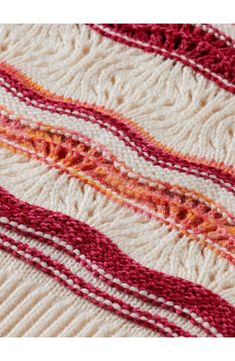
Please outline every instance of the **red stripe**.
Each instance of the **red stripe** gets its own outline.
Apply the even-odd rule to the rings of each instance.
[[[202,26],[204,26],[212,31],[215,36],[215,37],[219,37],[221,39],[225,40],[227,45],[230,46],[234,47],[235,46],[235,42],[232,38],[232,37],[226,34],[222,31],[214,26],[210,24],[202,24]]]
[[[190,311],[195,313],[216,328],[223,335],[229,337],[235,337],[235,308],[219,296],[201,286],[180,278],[167,275],[140,265],[120,250],[112,241],[95,229],[77,220],[71,218],[58,212],[54,212],[36,206],[32,206],[24,202],[18,200],[0,187],[0,216],[7,216],[10,220],[58,237],[79,250],[83,254],[107,273],[111,273],[113,277],[116,277],[130,285],[151,293],[158,297],[162,297],[165,299],[183,307],[187,307]]]
[[[234,94],[235,92],[235,49],[231,46],[227,45],[226,40],[218,39],[213,32],[204,31],[201,27],[190,24],[106,24],[101,27],[98,25],[88,25],[102,35],[120,43],[142,49],[147,52],[155,53],[180,62],[190,67],[196,71],[202,74],[207,78],[214,81],[217,85]],[[111,34],[106,30],[110,30],[114,33]],[[128,39],[122,37],[127,35]]]
[[[51,257],[47,256],[42,252],[21,242],[17,242],[10,238],[0,233],[0,237],[4,242],[8,242],[12,245],[17,247],[19,251],[22,251],[34,257],[40,258],[41,262],[45,262],[48,266],[44,266],[37,262],[29,259],[23,255],[20,255],[17,250],[10,249],[12,247],[0,244],[0,248],[7,251],[16,257],[22,259],[31,265],[39,269],[48,275],[52,277],[57,281],[65,286],[79,296],[87,299],[98,306],[114,313],[129,320],[158,332],[165,336],[170,337],[172,334],[163,330],[156,325],[149,322],[151,320],[160,323],[165,327],[169,328],[180,336],[187,337],[192,337],[192,335],[166,319],[142,310],[127,303],[123,302],[123,301],[100,290],[73,273],[61,263],[57,261],[53,261]],[[86,289],[97,297],[103,297],[103,298],[119,305],[122,310],[126,310],[131,313],[138,313],[139,316],[145,317],[149,320],[144,321],[140,319],[127,315],[116,309],[111,305],[107,305],[100,301],[93,298],[69,284],[58,276],[51,270],[47,268],[52,267],[71,280],[82,289]]]
[[[152,205],[152,207],[156,210],[157,205],[164,204],[164,198],[169,206],[163,212],[162,205],[160,208],[160,212],[165,216],[171,214],[175,221],[181,223],[184,227],[184,231],[188,232],[189,228],[193,229],[193,234],[196,238],[197,241],[201,241],[197,236],[199,231],[204,234],[204,242],[206,239],[206,244],[210,243],[210,248],[215,246],[216,253],[218,253],[217,245],[218,246],[223,248],[218,252],[233,263],[235,262],[235,258],[232,257],[233,249],[235,246],[235,239],[232,235],[232,223],[228,223],[224,217],[218,218],[219,215],[217,210],[213,210],[210,206],[205,208],[204,205],[200,206],[200,201],[199,203],[189,197],[188,200],[181,197],[176,193],[168,187],[164,190],[155,190],[153,195],[152,191],[146,184],[146,192],[150,191],[152,195],[150,198],[142,198],[132,192],[133,197],[142,204]],[[86,169],[87,174],[91,176],[113,191],[120,191],[109,180],[104,177],[100,178],[97,173],[88,169],[88,168],[92,169],[96,162],[92,166],[92,162],[89,161],[89,167],[87,168],[87,162],[83,152],[88,154],[89,150],[86,142],[86,150],[82,150],[82,153],[75,149],[77,147],[73,140],[73,149],[71,149],[71,143],[67,143],[63,141],[63,146],[58,148],[60,142],[59,137],[54,143],[54,140],[48,138],[45,140],[43,135],[40,132],[40,135],[35,133],[36,137],[31,139],[32,134],[30,130],[30,137],[21,132],[25,126],[22,128],[18,122],[13,120],[9,123],[7,119],[8,118],[2,119],[0,115],[0,122],[3,126],[5,121],[14,131],[7,134],[3,131],[1,139],[3,143],[2,146],[4,146],[4,141],[13,141],[10,147],[13,149],[47,164],[51,167],[55,166],[58,170],[58,165],[54,160],[60,160],[60,165],[64,160],[68,167],[71,162],[66,162],[68,151],[73,160],[72,165],[76,171]],[[190,216],[190,220],[186,217],[185,208],[182,207],[182,203],[190,208],[194,207],[193,212]],[[108,190],[100,189],[98,185],[92,184],[93,188],[94,187],[106,195],[112,198],[113,194],[111,195]],[[135,180],[128,180],[127,178],[125,185],[127,187],[133,188],[137,184]],[[122,200],[122,203],[133,209],[145,212],[137,206],[133,207],[126,201]],[[105,159],[103,165],[106,169],[106,173],[109,174],[114,168],[106,167],[107,163]],[[167,220],[152,214],[152,217],[156,218],[162,222],[167,222]],[[60,166],[60,169],[71,175],[73,172]],[[24,149],[24,145],[29,143],[30,143],[30,150]],[[217,243],[218,237],[223,239],[223,244]],[[44,154],[41,157],[37,155],[37,149]],[[127,194],[121,190],[121,194],[130,198],[130,194]],[[206,223],[206,227],[200,227],[199,224],[203,225],[203,218]],[[209,231],[214,228],[213,236],[212,238]],[[181,216],[176,218],[176,205],[178,209],[177,213]],[[19,125],[21,130],[17,136],[17,131]],[[89,180],[82,177],[82,180],[89,183]],[[51,161],[48,162],[48,157],[51,153]],[[79,159],[79,167],[75,166],[75,162],[78,166],[77,160]],[[214,226],[208,228],[208,224],[214,224]],[[24,150],[20,151],[20,147],[22,145]],[[140,183],[136,189],[142,187]],[[19,146],[14,145],[15,141]],[[115,173],[114,178],[116,177],[117,173]],[[221,226],[224,230],[222,233]],[[203,210],[204,215],[201,214]],[[114,200],[118,201],[115,197]],[[179,210],[183,210],[183,213]],[[231,227],[231,233],[229,231]],[[102,166],[101,161],[100,166]]]
[[[80,263],[90,272],[96,277],[97,277],[110,286],[114,287],[118,290],[126,293],[130,295],[134,295],[137,298],[143,301],[151,304],[154,306],[160,307],[162,308],[178,314],[178,315],[187,319],[194,325],[198,327],[204,331],[208,336],[214,337],[216,335],[207,328],[202,325],[202,323],[197,322],[192,316],[186,313],[181,310],[177,309],[173,306],[167,305],[167,304],[147,297],[138,292],[132,290],[117,283],[112,280],[108,279],[100,273],[92,268],[85,260],[81,259],[81,257],[74,254],[73,251],[69,251],[65,246],[60,245],[52,240],[45,238],[34,233],[29,231],[25,231],[13,226],[9,224],[3,224],[0,222],[1,225],[7,229],[24,236],[33,238],[52,246],[57,249],[61,250]]]
[[[235,186],[235,176],[232,174],[221,169],[203,164],[199,164],[179,157],[167,152],[163,149],[159,148],[152,144],[133,128],[131,127],[123,121],[108,115],[102,113],[88,106],[80,105],[66,102],[58,101],[45,97],[29,88],[9,74],[4,69],[0,69],[0,76],[17,91],[14,91],[8,87],[5,86],[3,82],[0,81],[0,85],[13,95],[18,97],[17,92],[21,92],[25,97],[19,97],[19,100],[24,102],[28,105],[49,111],[52,113],[63,114],[80,118],[95,124],[99,124],[100,127],[106,129],[122,140],[129,147],[135,151],[141,157],[155,165],[184,173],[189,174],[210,180],[231,192],[235,195],[235,189],[232,188]],[[31,102],[35,100],[42,106],[40,106]],[[84,113],[82,114],[74,114],[75,111]],[[151,158],[156,156],[157,160]],[[216,176],[216,178],[212,178],[209,176]],[[194,170],[195,170],[201,173],[195,173]],[[63,110],[57,110],[57,108],[61,108]],[[112,129],[108,127],[112,125]],[[166,164],[170,162],[172,165]],[[91,115],[93,118],[89,118]]]

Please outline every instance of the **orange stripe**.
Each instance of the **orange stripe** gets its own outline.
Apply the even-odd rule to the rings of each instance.
[[[187,196],[176,193],[177,187],[173,187],[168,184],[155,181],[155,186],[143,185],[139,182],[137,174],[136,179],[132,179],[125,173],[118,171],[114,166],[116,159],[111,153],[109,161],[93,146],[88,146],[81,142],[70,139],[66,139],[63,135],[55,134],[51,134],[49,130],[57,129],[48,126],[48,131],[36,130],[25,126],[21,126],[17,121],[11,121],[7,127],[2,120],[0,129],[0,133],[8,139],[25,148],[39,155],[43,158],[48,158],[52,160],[54,164],[61,164],[63,169],[67,169],[68,173],[84,181],[84,177],[78,176],[81,171],[94,180],[90,184],[98,190],[103,192],[108,196],[117,201],[116,193],[130,201],[134,201],[137,209],[142,205],[145,207],[159,219],[158,214],[164,218],[164,223],[169,223],[168,218],[172,219],[175,225],[179,225],[184,229],[183,233],[188,234],[191,230],[198,239],[197,234],[203,234],[205,240],[210,239],[216,246],[225,248],[229,252],[233,253],[235,250],[234,244],[235,224],[229,224],[222,214],[218,219],[218,212],[207,206],[202,202],[194,199],[187,192]],[[222,251],[224,257],[231,260],[226,253]],[[210,199],[209,202],[212,207],[213,203]],[[101,190],[100,183],[105,190]],[[161,189],[161,185],[164,185],[165,189]],[[126,206],[128,202],[123,201]],[[122,167],[127,167],[123,163]],[[215,248],[212,244],[210,247]]]
[[[40,85],[24,74],[20,71],[16,69],[12,66],[4,62],[0,62],[0,67],[3,69],[30,89],[37,92],[40,95],[46,97],[51,100],[60,101],[70,104],[76,104],[84,107],[88,109],[93,109],[102,113],[108,115],[112,116],[122,121],[127,124],[134,129],[143,136],[146,140],[160,148],[166,152],[185,160],[193,162],[197,164],[203,164],[207,166],[211,166],[218,169],[235,176],[235,171],[234,167],[230,165],[226,165],[222,162],[217,162],[214,160],[208,160],[204,157],[199,158],[195,156],[183,154],[167,146],[162,144],[153,137],[147,132],[138,124],[133,120],[123,116],[123,115],[118,113],[113,110],[107,109],[102,106],[98,106],[95,104],[89,104],[86,102],[80,102],[79,100],[75,100],[71,98],[61,96],[51,92]]]

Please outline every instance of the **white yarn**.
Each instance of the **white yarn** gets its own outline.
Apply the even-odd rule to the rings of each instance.
[[[0,157],[4,155],[6,160],[4,168],[4,174],[0,174],[0,182],[6,189],[17,197],[31,203],[56,211],[60,211],[87,223],[96,228],[113,240],[122,249],[138,262],[149,267],[202,284],[233,303],[235,303],[234,295],[233,266],[224,259],[215,255],[213,251],[206,248],[202,249],[198,242],[190,240],[186,235],[180,239],[176,230],[169,231],[168,227],[155,220],[149,220],[145,216],[136,214],[128,209],[112,202],[89,186],[83,184],[76,179],[70,178],[65,174],[59,176],[57,171],[40,164],[33,160],[29,160],[19,155],[13,155],[1,148]],[[28,178],[29,170],[31,170],[31,176]],[[224,281],[221,280],[223,274]]]
[[[235,105],[232,95],[197,73],[179,63],[175,63],[169,59],[165,59],[159,55],[147,54],[137,48],[130,48],[101,36],[91,29],[84,25],[36,25],[31,28],[23,25],[14,26],[6,25],[2,31],[2,41],[4,50],[0,53],[0,59],[5,60],[16,66],[50,91],[85,102],[102,105],[109,109],[113,109],[136,121],[141,125],[158,140],[180,152],[234,165],[235,157],[231,143],[234,137],[235,127],[233,120]],[[47,43],[43,42],[46,35]],[[221,131],[224,135],[221,140]],[[31,41],[33,35],[35,41]]]
[[[233,24],[214,24],[214,27],[218,28],[221,31],[225,34],[231,37],[234,42],[235,40],[235,29]]]
[[[16,109],[15,114],[12,115],[12,118],[17,117],[23,114],[29,119],[24,122],[27,123],[40,121],[51,125],[58,126],[58,124],[66,129],[78,131],[90,138],[103,145],[115,155],[120,160],[124,161],[126,165],[130,167],[136,172],[156,180],[160,179],[166,182],[177,185],[181,185],[189,189],[193,189],[207,196],[216,202],[227,208],[230,212],[235,214],[235,198],[232,193],[221,187],[212,181],[214,179],[205,179],[192,175],[187,175],[178,171],[177,169],[173,170],[163,169],[159,166],[153,166],[150,162],[146,162],[143,158],[137,156],[136,152],[125,146],[124,142],[105,130],[101,129],[98,125],[89,123],[80,118],[79,120],[72,116],[52,114],[48,111],[35,108],[28,106],[16,99],[11,97],[5,90],[0,88],[0,95],[3,105],[10,109]],[[6,111],[1,110],[0,112],[3,113]]]
[[[169,321],[173,322],[177,325],[183,327],[184,330],[191,332],[192,335],[202,336],[206,336],[206,333],[197,327],[192,325],[190,322],[174,313],[165,310],[155,306],[148,305],[132,296],[129,296],[124,293],[114,289],[102,281],[94,278],[83,266],[75,261],[69,256],[65,255],[63,252],[56,250],[52,247],[27,237],[27,238],[20,236],[10,231],[5,232],[5,234],[13,239],[24,243],[36,248],[45,254],[62,263],[75,274],[94,286],[107,293],[133,306],[152,313],[153,314],[157,314],[163,317],[167,317]],[[169,304],[178,309],[184,310],[183,308],[170,302],[168,302],[161,298],[157,298],[156,296],[147,294],[146,291],[141,291],[134,287],[129,286],[123,283],[119,280],[118,284],[121,284],[125,288],[133,290],[139,294],[146,294],[151,300],[153,299],[157,300],[163,304]],[[101,268],[100,272],[97,267],[94,268],[107,279],[114,280],[117,284],[116,277],[115,279],[110,275],[105,273]],[[197,320],[200,324],[204,323],[202,319],[197,316],[195,318],[192,314],[193,318]],[[80,257],[88,263],[88,264],[92,266],[91,262],[83,255]],[[209,329],[216,335],[219,333],[209,325]],[[185,308],[186,313],[192,315],[191,311]],[[44,234],[43,237],[49,238],[49,235]],[[72,250],[73,249],[72,245],[67,247]],[[15,250],[17,250],[17,246],[13,246]],[[77,254],[77,249],[73,252]],[[43,261],[39,264],[43,265]],[[119,305],[118,309],[121,309]],[[2,221],[1,217],[0,221]],[[2,230],[1,226],[0,230]]]
[[[125,320],[94,305],[85,299],[79,298],[66,288],[59,285],[56,281],[39,271],[5,253],[0,254],[1,265],[0,276],[0,336],[45,336],[49,337],[54,336],[84,336],[88,337],[93,336],[136,336],[134,337],[158,336],[158,334],[152,331],[136,325],[129,321]]]
[[[84,25],[0,25],[0,61],[6,61],[52,92],[84,102],[93,103],[112,109],[135,121],[160,142],[182,153],[215,160],[230,165],[235,165],[235,126],[234,119],[235,107],[234,96],[183,65],[157,55],[145,53],[138,49],[125,46],[103,37]],[[148,267],[201,284],[219,295],[231,303],[235,304],[234,268],[228,261],[186,236],[178,237],[180,233],[155,220],[151,220],[113,202],[89,186],[69,177],[34,160],[0,149],[0,185],[22,200],[56,211],[60,211],[93,226],[112,239],[121,249],[138,262]],[[84,299],[79,298],[47,276],[7,254],[0,251],[0,336],[152,336],[156,334],[99,308]],[[73,117],[55,114],[27,105],[0,88],[1,104],[14,112],[13,116],[24,115],[33,123],[40,121],[78,131],[104,145],[118,158],[118,162],[123,161],[135,171],[143,175],[196,190],[217,202],[235,214],[234,195],[208,180],[155,166],[139,157],[120,140],[98,126]],[[63,253],[32,239],[22,237],[10,231],[6,233],[17,241],[27,242],[62,262],[74,272],[101,289],[132,305],[167,317],[183,328],[203,337],[203,332],[176,314],[147,304],[112,288],[103,282],[94,278],[89,272]],[[222,25],[217,27],[234,37],[234,29],[228,25]],[[64,278],[69,285],[74,281]],[[108,304],[118,308],[118,304]],[[140,317],[134,312],[134,317]]]

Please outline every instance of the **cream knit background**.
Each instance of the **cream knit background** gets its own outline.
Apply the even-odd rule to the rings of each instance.
[[[50,91],[68,97],[112,109],[134,120],[161,142],[183,153],[217,160],[235,166],[235,105],[234,96],[190,69],[170,60],[113,42],[83,25],[1,25],[0,30],[0,60],[5,60]],[[17,197],[34,204],[65,213],[88,223],[107,235],[122,249],[138,262],[161,271],[193,281],[203,285],[235,304],[234,269],[225,259],[218,257],[209,249],[202,249],[200,245],[186,236],[179,238],[177,232],[155,220],[150,220],[112,202],[88,186],[48,168],[44,165],[19,155],[14,155],[4,149],[0,149],[0,184]],[[143,336],[153,336],[152,332],[121,319],[77,297],[46,276],[0,251],[0,336]],[[31,121],[41,120],[51,124],[63,125],[82,132],[107,146],[119,159],[123,160],[135,170],[148,175],[201,192],[225,207],[235,215],[235,197],[212,182],[193,176],[186,176],[176,171],[169,171],[145,163],[122,143],[111,135],[107,137],[101,129],[87,125],[83,122],[74,122],[72,117],[56,115],[24,105],[0,88],[1,103],[19,115],[27,116]],[[220,25],[221,29],[232,36],[233,28],[227,25]],[[172,316],[179,325],[184,321],[178,316]],[[200,334],[195,326],[194,334]],[[51,254],[48,246],[45,251]]]

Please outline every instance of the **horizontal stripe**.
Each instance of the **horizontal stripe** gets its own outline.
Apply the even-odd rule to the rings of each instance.
[[[147,24],[143,25],[129,24],[117,24],[111,25],[106,24],[104,25],[89,25],[102,35],[129,46],[133,46],[149,52],[153,52],[174,60],[180,61],[185,65],[189,66],[194,70],[199,72],[209,79],[214,81],[217,85],[232,93],[235,93],[235,77],[233,63],[235,56],[234,49],[224,40],[218,43],[217,38],[214,34],[203,30],[203,28],[188,24]],[[218,65],[223,62],[223,67]]]
[[[141,134],[127,124],[122,121],[124,120],[114,119],[112,116],[106,115],[87,106],[48,99],[45,101],[44,97],[31,89],[27,89],[22,83],[20,85],[12,76],[7,73],[4,65],[2,65],[3,70],[0,70],[1,77],[0,79],[1,85],[4,87],[15,96],[19,97],[20,100],[26,102],[26,104],[48,110],[53,113],[72,115],[76,118],[80,117],[86,121],[93,123],[97,123],[102,127],[109,131],[123,140],[125,144],[135,150],[139,156],[143,157],[146,161],[150,162],[154,165],[159,165],[164,168],[176,169],[180,172],[191,174],[207,179],[209,179],[218,184],[222,187],[235,194],[235,188],[234,190],[235,181],[234,170],[230,167],[227,171],[200,163],[194,163],[185,159],[170,154],[163,150],[158,148],[149,142],[145,140]]]
[[[234,332],[233,327],[234,309],[225,301],[210,291],[198,285],[193,284],[187,281],[162,274],[139,265],[122,253],[118,249],[111,241],[97,231],[78,221],[61,214],[53,212],[18,201],[1,189],[1,197],[5,198],[3,209],[0,210],[2,216],[6,216],[13,221],[20,222],[28,227],[32,227],[39,231],[45,231],[46,224],[50,224],[50,233],[53,235],[56,231],[56,236],[65,240],[68,244],[75,245],[79,248],[79,251],[89,256],[90,260],[105,269],[105,271],[136,287],[137,285],[144,290],[163,297],[168,301],[186,305],[191,311],[204,318],[205,321],[210,319],[210,323],[222,334],[227,335]],[[18,204],[20,204],[21,213],[19,218],[15,213],[13,209],[18,209]],[[222,315],[226,320],[223,324],[219,321]],[[71,234],[76,234],[75,239],[71,238]],[[106,253],[100,252],[102,249],[106,249]],[[220,309],[224,310],[220,315]],[[86,239],[85,244],[82,239]],[[89,235],[93,235],[91,239]],[[115,265],[118,265],[118,270]],[[112,256],[107,257],[108,254]]]
[[[234,247],[234,243],[233,231],[235,223],[233,219],[227,218],[223,219],[223,210],[219,221],[217,209],[215,213],[209,204],[196,204],[189,194],[187,197],[185,193],[181,193],[183,198],[179,198],[179,193],[174,194],[174,189],[169,186],[161,183],[157,184],[153,183],[149,184],[145,180],[144,189],[136,174],[128,175],[130,174],[128,169],[123,173],[113,167],[113,163],[115,159],[112,155],[107,153],[103,160],[100,148],[92,148],[89,140],[77,139],[78,135],[74,133],[67,144],[63,135],[55,134],[54,132],[50,135],[46,128],[44,132],[34,127],[29,129],[24,125],[22,128],[21,124],[13,121],[10,124],[13,128],[13,133],[9,133],[7,136],[23,146],[28,145],[30,152],[35,151],[36,156],[42,155],[42,158],[50,158],[54,161],[59,162],[75,176],[78,171],[82,170],[93,178],[102,183],[106,187],[119,194],[144,204],[154,210],[159,214],[158,219],[167,221],[171,218],[174,223],[170,222],[170,224],[180,223],[177,227],[182,228],[187,231],[192,230],[195,236],[203,235],[206,242],[210,241],[210,246],[217,242],[216,249],[223,252],[225,257],[233,252]],[[2,127],[9,124],[7,118],[4,122],[2,119]],[[125,169],[125,163],[120,166]],[[113,174],[111,180],[109,174]],[[98,158],[93,157],[98,154]]]

